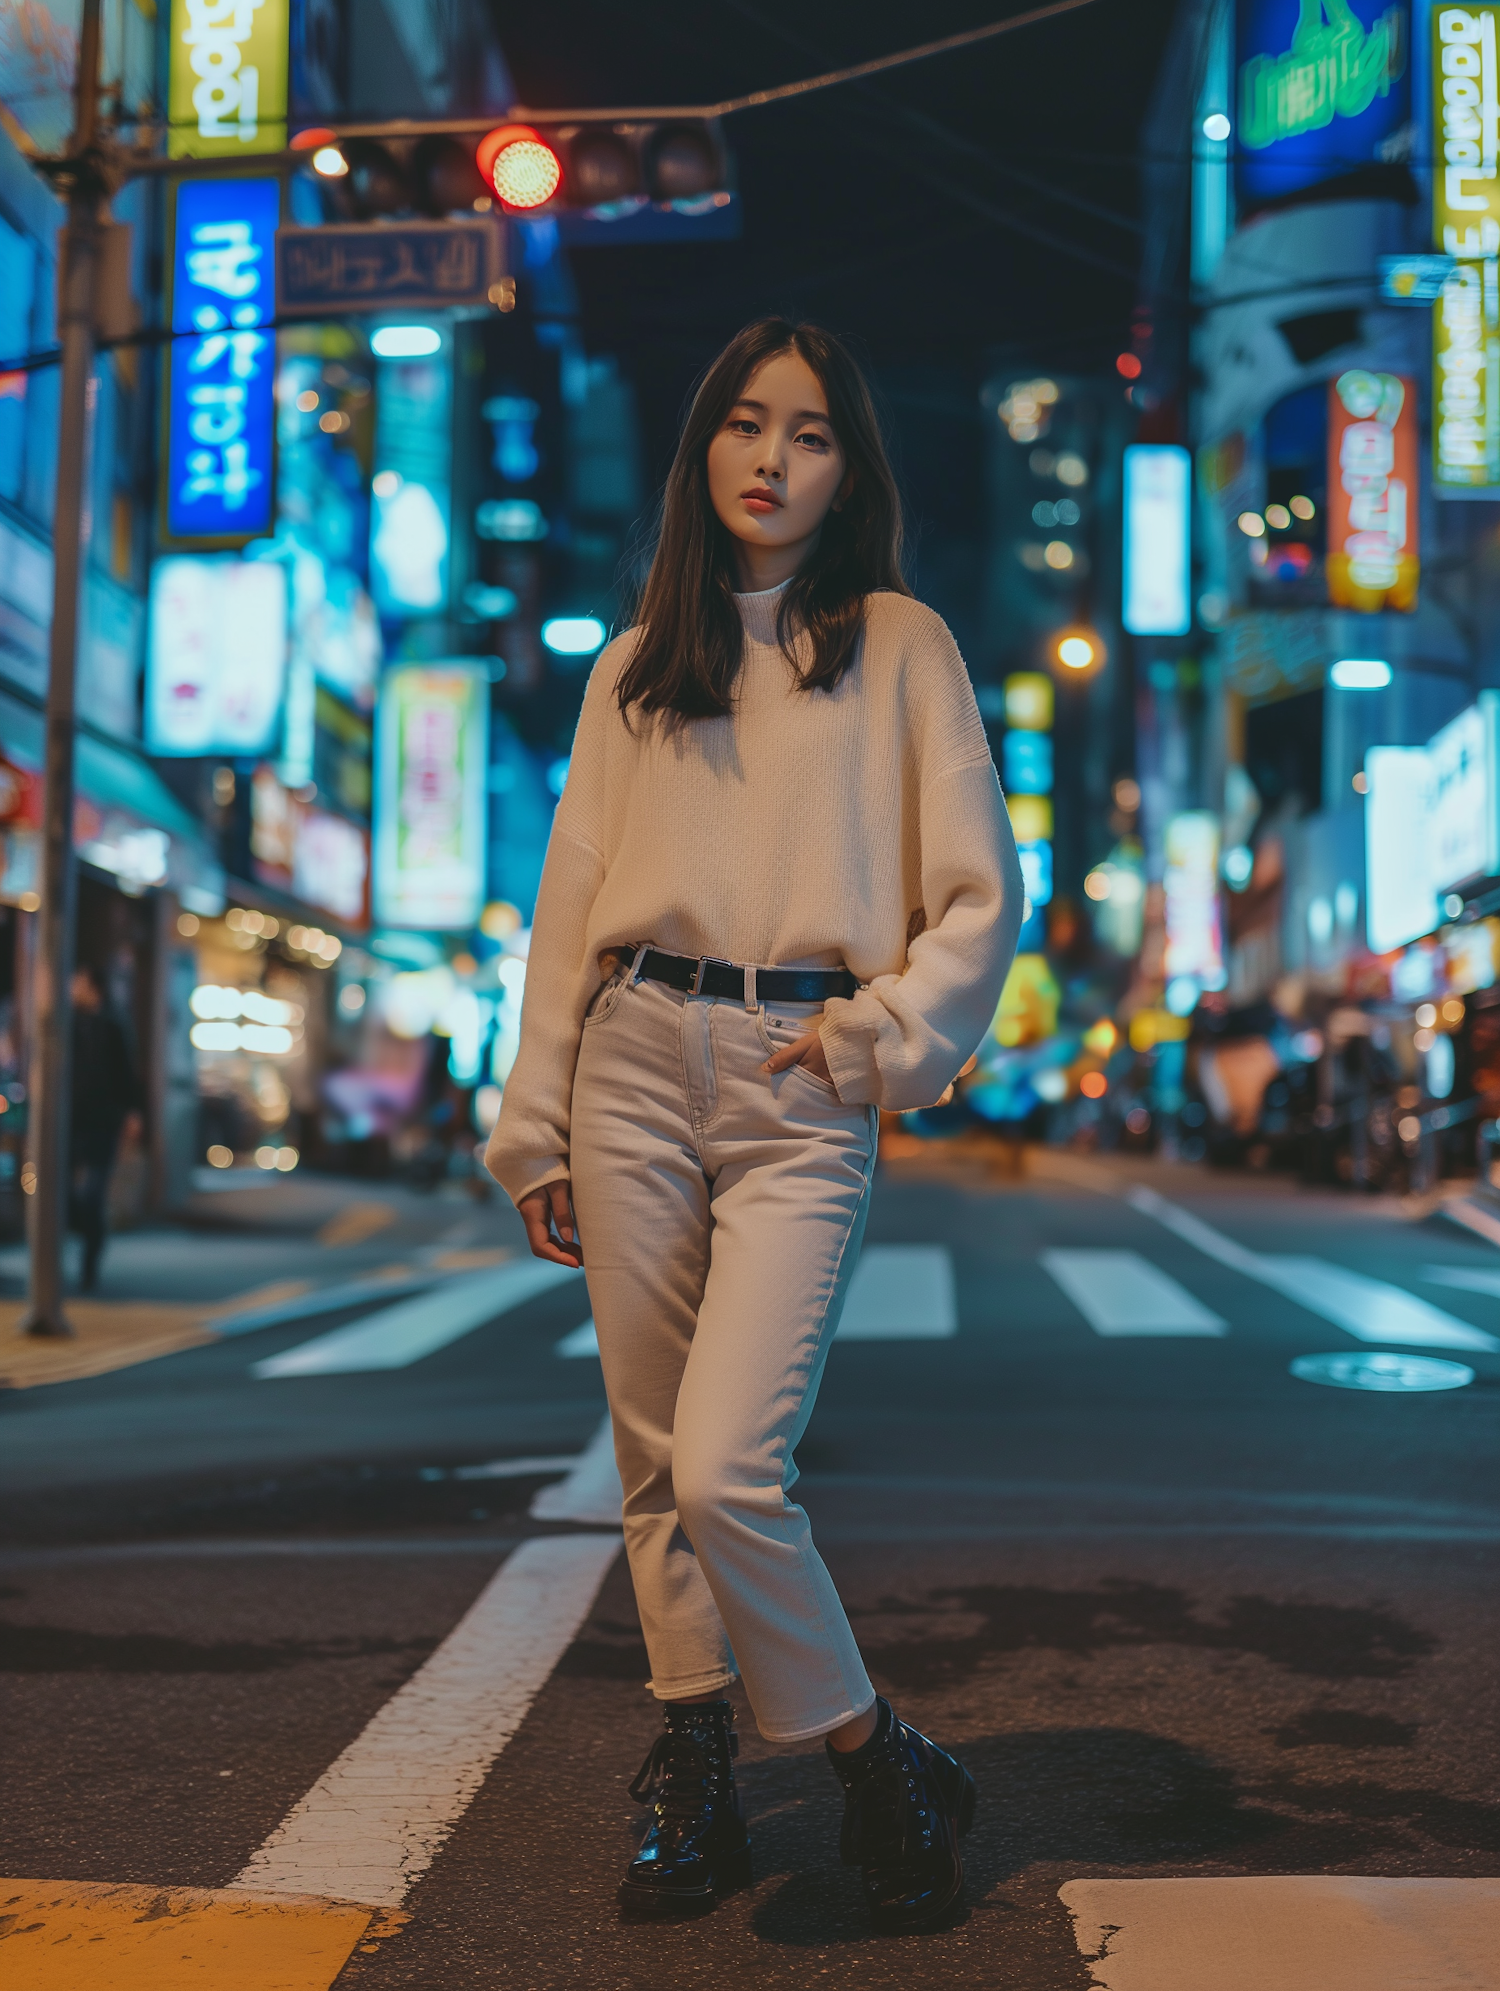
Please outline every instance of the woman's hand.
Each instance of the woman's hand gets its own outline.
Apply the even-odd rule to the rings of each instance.
[[[812,1074],[829,1084],[833,1083],[819,1032],[815,1027],[791,1043],[779,1049],[763,1064],[762,1069],[771,1074],[778,1073],[796,1064],[800,1064]]]
[[[578,1241],[568,1181],[557,1181],[530,1192],[519,1200],[517,1207],[525,1226],[529,1248],[534,1256],[575,1269],[582,1265],[582,1249]]]

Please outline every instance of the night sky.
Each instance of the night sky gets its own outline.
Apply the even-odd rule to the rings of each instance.
[[[1034,362],[1062,372],[1104,371],[1127,338],[1139,251],[1136,140],[1172,13],[1171,0],[1101,0],[1067,17],[859,84],[736,115],[725,122],[744,208],[745,232],[738,243],[573,251],[589,349],[616,353],[637,384],[654,482],[669,456],[679,410],[698,370],[743,321],[770,309],[818,319],[856,341],[884,387],[909,481],[929,488],[926,458],[944,447],[923,435],[922,400],[940,426],[944,407],[972,406],[991,363]],[[532,108],[704,101],[784,82],[997,19],[997,0],[940,0],[918,9],[882,0],[660,0],[554,0],[546,7],[496,6],[497,25],[520,96]]]

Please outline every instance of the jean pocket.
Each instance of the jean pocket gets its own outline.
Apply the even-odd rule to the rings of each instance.
[[[595,1026],[607,1020],[617,1007],[621,994],[627,983],[628,978],[623,972],[601,983],[591,1000],[584,1018],[584,1027]]]
[[[817,1027],[821,1012],[813,1011],[802,1017],[776,1017],[762,1010],[756,1019],[759,1035],[769,1055],[787,1047]],[[786,1068],[784,1073],[771,1076],[797,1075],[825,1098],[838,1104],[839,1096],[831,1080],[825,1079],[802,1064],[798,1063]]]

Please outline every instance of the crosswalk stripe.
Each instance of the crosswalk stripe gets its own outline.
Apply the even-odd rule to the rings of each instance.
[[[1364,1342],[1500,1353],[1500,1340],[1394,1285],[1314,1257],[1256,1253],[1147,1187],[1138,1185],[1126,1191],[1126,1202],[1219,1262],[1273,1289]]]
[[[1492,1270],[1470,1267],[1427,1266],[1420,1275],[1424,1281],[1458,1290],[1470,1291],[1492,1296],[1500,1296],[1500,1269]]]
[[[329,1332],[252,1365],[251,1373],[260,1380],[402,1369],[468,1334],[478,1327],[556,1285],[583,1276],[573,1268],[536,1260],[504,1265],[468,1276],[454,1278],[434,1292]]]
[[[263,1844],[232,1885],[255,1893],[312,1894],[379,1907],[397,1908],[449,1836],[582,1624],[620,1545],[618,1534],[537,1537],[516,1549],[440,1647],[377,1714]]]
[[[872,1245],[866,1248],[853,1274],[835,1339],[844,1340],[877,1340],[951,1338],[958,1330],[951,1253],[943,1246]],[[554,1353],[565,1359],[599,1358],[596,1324],[591,1317],[558,1341]]]
[[[1058,1891],[1073,1920],[1075,1939],[1097,1991],[1282,1991],[1376,1991],[1376,1987],[1431,1987],[1431,1991],[1478,1991],[1500,1984],[1500,1879],[1473,1879],[1298,1875],[1286,1876],[1074,1880]]]
[[[1174,1279],[1133,1250],[1079,1249],[1051,1249],[1041,1253],[1041,1262],[1100,1337],[1221,1337],[1229,1332],[1227,1322],[1208,1309]]]
[[[873,1245],[866,1247],[851,1278],[836,1336],[840,1340],[877,1340],[951,1338],[957,1331],[957,1314],[951,1253],[942,1245]]]
[[[530,1513],[534,1519],[619,1528],[622,1524],[622,1488],[615,1459],[611,1419],[606,1412],[585,1450],[573,1462],[567,1477],[538,1491],[532,1501]]]

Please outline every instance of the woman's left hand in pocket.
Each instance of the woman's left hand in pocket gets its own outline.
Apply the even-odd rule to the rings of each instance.
[[[813,1028],[791,1043],[778,1049],[764,1063],[761,1069],[771,1074],[776,1074],[798,1064],[827,1084],[833,1083],[819,1031]]]

